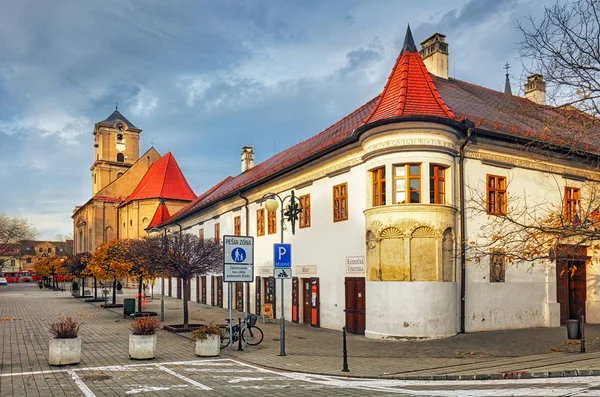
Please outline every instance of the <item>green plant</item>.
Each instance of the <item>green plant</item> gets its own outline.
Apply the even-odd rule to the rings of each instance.
[[[208,324],[210,325],[205,325],[193,331],[191,335],[193,340],[197,341],[206,339],[212,335],[217,335],[221,336],[223,333],[223,329],[213,323]]]
[[[54,338],[62,339],[75,338],[78,336],[78,332],[80,324],[74,320],[70,316],[65,318],[61,318],[58,322],[51,324],[50,331]]]
[[[140,317],[128,325],[130,329],[134,335],[154,335],[156,330],[160,329],[160,321],[149,316]]]

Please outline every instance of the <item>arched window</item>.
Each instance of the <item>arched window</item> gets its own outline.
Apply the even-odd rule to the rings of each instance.
[[[123,174],[124,173],[121,172],[117,173],[117,178],[121,177]]]
[[[124,155],[122,153],[118,153],[117,156],[117,161],[120,162],[124,162]]]

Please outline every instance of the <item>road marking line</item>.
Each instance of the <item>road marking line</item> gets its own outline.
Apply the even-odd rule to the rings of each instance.
[[[156,368],[157,368],[170,374],[177,377],[182,380],[195,386],[203,390],[213,390],[213,389],[209,387],[191,379],[184,376],[157,363]]]
[[[96,396],[87,386],[75,372],[76,371],[70,370],[66,370],[66,372],[70,374],[76,385],[79,387],[86,397],[96,397]]]

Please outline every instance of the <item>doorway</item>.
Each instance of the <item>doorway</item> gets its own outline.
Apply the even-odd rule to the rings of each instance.
[[[195,286],[196,296],[195,301],[196,303],[200,303],[200,276],[196,276],[196,288]]]
[[[580,314],[585,316],[586,290],[586,265],[584,260],[557,260],[556,265],[557,289],[557,300],[560,305],[560,321],[561,325],[566,324],[568,319],[578,319]]]
[[[218,276],[216,277],[217,301],[217,306],[221,308],[223,308],[223,285],[222,276]]]
[[[263,278],[264,296],[264,304],[271,304],[272,308],[273,318],[277,318],[276,303],[276,294],[275,277],[269,277],[267,278]]]
[[[216,278],[215,276],[211,276],[211,303],[210,301],[211,306],[215,306],[215,302],[216,282]]]
[[[182,278],[181,280],[178,276],[176,279],[177,284],[176,289],[176,295],[177,299],[181,299],[182,297]]]
[[[315,277],[311,278],[302,278],[302,292],[303,302],[302,319],[303,323],[308,324],[314,327],[320,327],[320,297],[319,278]]]
[[[303,310],[302,321],[306,324],[310,324],[310,315],[312,306],[311,305],[310,282],[310,278],[302,278],[303,304]]]
[[[261,278],[257,276],[255,282],[255,314],[257,315],[261,315],[261,304],[262,300],[261,295]]]
[[[345,280],[345,308],[346,326],[347,332],[355,334],[364,335],[366,319],[365,300],[365,278],[346,277]]]
[[[201,278],[201,302],[202,304],[206,304],[206,295],[207,283],[206,276],[200,276]]]
[[[169,276],[168,281],[168,289],[167,287],[168,293],[168,297],[172,297],[172,277]]]
[[[292,322],[297,323],[299,323],[299,281],[298,277],[293,277],[292,280]]]

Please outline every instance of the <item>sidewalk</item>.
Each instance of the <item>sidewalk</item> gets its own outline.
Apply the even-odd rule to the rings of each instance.
[[[547,377],[589,375],[600,375],[600,325],[586,325],[586,353],[579,353],[580,347],[577,341],[568,341],[565,328],[537,328],[518,330],[482,332],[463,334],[448,338],[433,340],[393,341],[374,340],[351,334],[347,335],[348,360],[350,372],[340,372],[343,366],[342,349],[342,332],[310,327],[306,325],[286,322],[286,357],[280,357],[280,324],[276,319],[274,324],[256,324],[264,331],[265,337],[261,345],[238,352],[236,343],[234,350],[224,349],[221,354],[269,368],[311,373],[343,376],[430,380],[435,379],[481,379]],[[223,323],[229,314],[228,310],[189,302],[190,323]],[[165,298],[165,323],[182,323],[182,301],[177,299]],[[155,296],[154,300],[145,309],[160,312],[160,297]],[[233,318],[243,317],[243,313],[234,310]],[[179,335],[189,337],[189,332]]]
[[[279,357],[279,322],[272,324],[256,324],[264,331],[265,339],[259,346],[247,348],[243,351],[224,349],[222,355],[274,369],[341,376],[434,380],[546,377],[587,375],[600,375],[600,325],[586,325],[587,353],[581,354],[579,344],[566,344],[566,328],[542,328],[474,333],[436,340],[406,341],[380,341],[349,334],[347,340],[350,372],[342,372],[342,332],[315,328],[286,322],[286,357]],[[46,359],[48,339],[47,326],[61,314],[74,316],[83,323],[82,332],[85,347],[82,365],[113,365],[129,362],[127,355],[128,319],[122,319],[123,308],[101,309],[99,303],[86,303],[81,299],[72,298],[68,292],[56,292],[31,286],[23,288],[23,294],[4,296],[0,303],[0,332],[2,336],[1,373],[15,373],[48,368]],[[187,339],[189,333],[174,335],[161,330],[157,359],[174,361],[194,359],[193,348]],[[224,323],[229,310],[189,302],[190,323]],[[165,324],[182,324],[182,300],[165,297]],[[160,297],[155,294],[154,300],[146,305],[145,310],[160,312]],[[124,295],[118,295],[118,303],[137,294],[136,290],[126,289]],[[233,311],[234,318],[242,317],[244,313]]]

